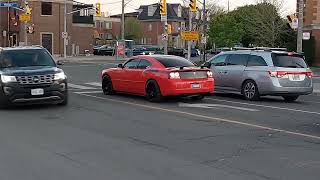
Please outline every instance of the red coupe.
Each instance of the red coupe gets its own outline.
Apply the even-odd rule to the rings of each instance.
[[[136,56],[127,61],[123,64],[119,64],[117,68],[111,68],[102,71],[102,87],[104,94],[109,95],[113,94],[116,92],[126,93],[144,96],[151,102],[159,102],[163,97],[172,96],[189,96],[195,100],[203,99],[204,95],[213,93],[214,89],[214,81],[212,72],[208,69],[203,67],[197,67],[191,62],[186,59],[177,56],[161,55],[151,55],[149,56]]]

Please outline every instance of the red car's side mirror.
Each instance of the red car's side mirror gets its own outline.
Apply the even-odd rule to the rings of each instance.
[[[119,68],[123,68],[123,65],[122,64],[118,64],[117,68],[118,67]]]

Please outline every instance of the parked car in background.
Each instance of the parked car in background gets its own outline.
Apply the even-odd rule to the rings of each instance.
[[[205,63],[204,66],[211,68],[216,84],[216,89],[219,91],[240,93],[248,100],[258,100],[261,96],[270,95],[281,96],[288,102],[297,100],[300,95],[306,95],[312,93],[313,89],[312,78],[313,73],[307,65],[302,55],[295,53],[284,51],[276,51],[272,49],[265,49],[261,50],[240,50],[223,52],[215,56]]]
[[[169,47],[168,50],[168,55],[173,55],[183,57],[185,57],[185,50],[182,48],[175,48]]]
[[[94,47],[93,50],[93,54],[96,55],[100,55],[113,56],[115,54],[115,50],[114,47],[107,45],[101,45],[103,46]]]
[[[201,100],[205,95],[213,93],[214,89],[214,80],[212,77],[212,73],[210,69],[197,67],[191,62],[184,58],[170,55],[152,55],[150,56],[135,56],[123,64],[119,64],[117,68],[111,68],[102,71],[102,87],[104,94],[109,95],[119,92],[145,96],[149,101],[154,102],[162,101],[163,97],[174,96],[185,96],[190,97],[195,100]]]

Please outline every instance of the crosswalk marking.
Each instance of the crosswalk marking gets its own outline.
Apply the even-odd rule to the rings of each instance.
[[[102,85],[102,83],[98,82],[91,82],[87,83],[84,84],[94,86],[101,87]]]
[[[88,90],[96,89],[98,88],[85,86],[69,83],[68,82],[68,86],[71,88],[75,89]]]

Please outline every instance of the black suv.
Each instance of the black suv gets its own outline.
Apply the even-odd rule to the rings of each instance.
[[[11,104],[52,104],[67,105],[68,101],[68,97],[67,78],[62,69],[58,68],[56,63],[53,58],[47,50],[41,47],[26,47],[4,48],[0,48],[0,78],[1,76],[0,85],[0,107],[5,107]],[[63,64],[58,62],[58,66]]]

